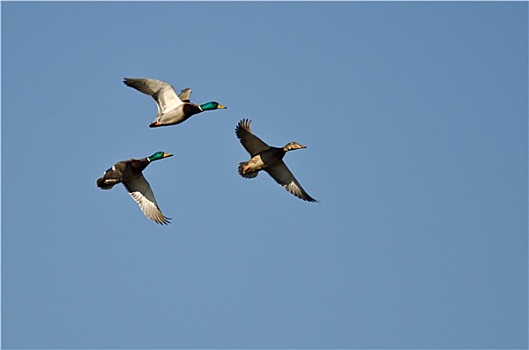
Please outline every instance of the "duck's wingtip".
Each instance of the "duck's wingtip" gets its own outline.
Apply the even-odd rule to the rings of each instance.
[[[154,221],[157,223],[161,225],[166,225],[171,224],[171,222],[172,218],[165,217],[159,221]]]

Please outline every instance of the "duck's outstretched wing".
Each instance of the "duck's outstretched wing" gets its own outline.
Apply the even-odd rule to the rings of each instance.
[[[182,102],[190,102],[190,97],[192,90],[191,88],[185,88],[184,90],[183,88],[178,96],[179,98]]]
[[[310,202],[318,202],[308,194],[301,186],[294,176],[290,171],[284,162],[280,160],[270,167],[264,169],[274,180],[292,194],[301,199]]]
[[[139,205],[144,215],[155,222],[159,224],[168,224],[170,219],[164,216],[160,210],[156,201],[153,193],[151,188],[149,184],[142,174],[138,177],[136,177],[123,183],[131,196]]]
[[[236,135],[245,149],[249,152],[252,157],[270,148],[270,146],[268,145],[259,138],[252,133],[251,128],[251,120],[243,119],[237,125],[235,131]]]
[[[158,114],[162,114],[174,109],[183,103],[181,99],[177,95],[171,85],[165,82],[159,80],[147,78],[124,78],[124,84],[150,96],[153,97],[157,104],[158,110]]]

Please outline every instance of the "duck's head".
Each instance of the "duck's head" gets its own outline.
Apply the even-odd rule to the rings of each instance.
[[[149,161],[153,161],[169,157],[173,156],[173,154],[168,153],[161,151],[159,152],[157,152],[150,156],[148,158]]]
[[[213,101],[205,103],[201,105],[200,106],[200,107],[202,111],[220,109],[226,109],[227,107],[222,105],[217,102]]]
[[[288,151],[300,149],[307,148],[307,146],[302,145],[296,142],[290,142],[283,147],[283,151],[287,152]]]

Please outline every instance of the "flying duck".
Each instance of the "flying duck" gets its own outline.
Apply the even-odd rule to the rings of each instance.
[[[301,199],[310,202],[318,202],[306,192],[282,160],[286,152],[293,150],[302,149],[307,147],[295,142],[290,142],[281,148],[269,146],[254,134],[251,129],[251,120],[243,119],[236,126],[235,132],[242,145],[250,155],[251,159],[245,162],[240,162],[238,166],[238,171],[241,176],[245,178],[255,178],[261,170],[265,171],[280,185],[292,194]]]
[[[167,126],[181,123],[194,115],[208,110],[223,109],[228,108],[216,102],[212,101],[199,105],[190,102],[190,97],[192,90],[188,88],[183,89],[178,96],[173,87],[169,84],[159,80],[147,78],[124,78],[124,84],[152,97],[156,101],[158,112],[155,121],[148,126],[153,127]]]
[[[148,157],[140,159],[131,159],[118,162],[106,171],[103,176],[97,179],[96,183],[98,187],[104,190],[108,190],[118,183],[123,183],[123,184],[131,196],[138,204],[145,216],[159,224],[166,224],[170,223],[170,218],[165,217],[160,210],[156,201],[153,193],[149,184],[141,172],[153,161],[173,156],[172,154],[163,152],[157,152]]]

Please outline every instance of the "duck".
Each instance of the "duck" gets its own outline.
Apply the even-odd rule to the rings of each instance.
[[[166,82],[150,78],[124,78],[124,84],[152,97],[156,101],[158,112],[156,118],[149,126],[150,128],[180,124],[192,116],[205,111],[228,108],[215,101],[212,101],[198,105],[190,102],[190,97],[192,89],[188,88],[182,89],[179,95],[177,95],[172,85]]]
[[[266,172],[280,185],[293,195],[305,201],[312,202],[318,202],[305,191],[284,162],[283,159],[286,153],[293,150],[303,149],[307,147],[296,142],[289,142],[283,147],[271,147],[254,134],[251,129],[251,120],[247,119],[242,119],[237,125],[235,131],[237,137],[242,145],[251,157],[249,161],[240,162],[238,166],[238,173],[244,178],[250,179],[256,177],[261,170]]]
[[[143,171],[151,162],[162,159],[167,158],[172,156],[172,154],[160,151],[148,157],[137,159],[129,159],[118,162],[104,172],[103,176],[96,180],[96,186],[104,190],[108,190],[117,184],[122,183],[134,201],[136,201],[145,216],[155,222],[164,225],[169,224],[171,219],[163,215],[157,203],[151,188],[148,182],[143,175]]]

